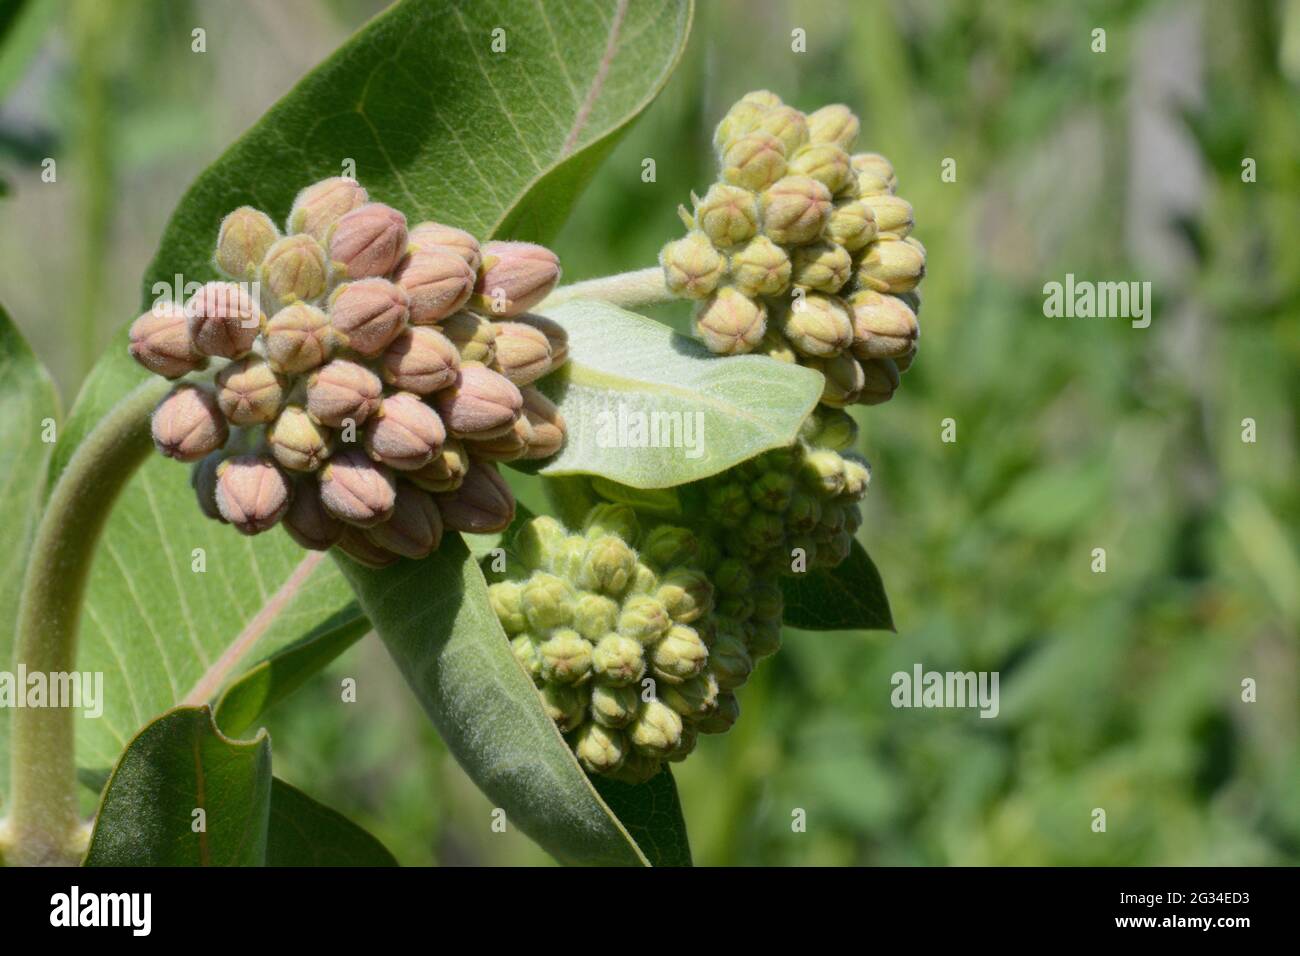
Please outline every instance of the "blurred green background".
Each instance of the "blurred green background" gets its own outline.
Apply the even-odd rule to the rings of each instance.
[[[681,228],[674,207],[713,180],[710,127],[745,90],[767,86],[801,109],[841,100],[862,116],[862,147],[891,157],[929,253],[919,358],[892,403],[856,412],[875,477],[860,538],[884,573],[899,633],[786,633],[784,652],[763,665],[742,694],[743,718],[730,735],[707,738],[676,772],[698,864],[1292,864],[1300,862],[1300,676],[1297,672],[1300,572],[1297,400],[1300,358],[1300,2],[805,2],[702,0],[683,66],[602,170],[556,244],[571,280],[646,266]],[[0,296],[57,377],[67,402],[111,331],[137,313],[140,278],[169,214],[190,180],[299,77],[383,5],[369,0],[57,0],[29,5],[0,54]],[[490,807],[447,754],[377,641],[366,639],[270,716],[277,773],[375,832],[403,863],[543,864],[548,858],[519,833],[491,833]],[[992,670],[1001,673],[1001,716],[890,707],[890,675],[919,663],[931,670]],[[1042,286],[1070,272],[1081,279],[1152,281],[1155,319],[1144,331],[1122,320],[1044,318]],[[236,56],[191,54],[188,39],[195,25]],[[339,680],[357,677],[360,704],[339,704]],[[40,182],[45,157],[57,160],[57,184]],[[1096,547],[1107,549],[1107,573],[1089,571]],[[791,832],[792,809],[807,811],[807,833]],[[1243,678],[1258,682],[1258,702],[1241,701]],[[1092,832],[1092,808],[1107,810],[1107,832]],[[643,158],[656,159],[657,182],[641,182]],[[940,442],[943,419],[956,420],[957,442]],[[793,29],[806,30],[807,53],[791,52]],[[940,181],[943,159],[956,160],[957,182]],[[682,324],[687,310],[672,305],[655,315]],[[1242,419],[1256,421],[1258,441],[1242,442]],[[1254,159],[1258,181],[1242,182],[1243,159]],[[1092,52],[1096,28],[1106,30],[1106,53]],[[0,26],[20,7],[0,0]]]

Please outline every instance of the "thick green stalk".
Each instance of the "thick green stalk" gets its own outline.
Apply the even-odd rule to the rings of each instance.
[[[117,496],[150,451],[149,412],[173,385],[153,376],[120,401],[82,441],[53,488],[34,539],[20,599],[15,661],[29,673],[71,673],[75,668],[77,636],[87,579],[96,544]],[[74,710],[66,707],[15,708],[12,729],[12,796],[3,852],[9,865],[74,864],[79,856],[80,826],[76,791]]]
[[[667,289],[662,268],[655,266],[648,268],[580,282],[560,287],[550,294],[538,307],[538,311],[543,312],[548,308],[577,299],[592,299],[629,309],[676,300]]]

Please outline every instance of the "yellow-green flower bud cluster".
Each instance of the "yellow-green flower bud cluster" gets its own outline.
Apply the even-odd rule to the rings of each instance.
[[[715,130],[714,143],[719,160],[719,179],[700,197],[692,194],[692,209],[679,208],[689,233],[663,247],[660,258],[669,292],[697,302],[694,331],[713,353],[729,355],[757,352],[817,369],[826,377],[822,403],[834,407],[888,401],[915,357],[919,335],[917,287],[925,272],[925,249],[912,235],[913,207],[896,193],[897,179],[890,161],[876,152],[853,153],[860,121],[847,107],[834,103],[805,116],[769,91],[754,91],[733,105]]]
[[[203,513],[253,535],[281,523],[299,545],[321,550],[335,546],[372,567],[436,550],[444,528],[479,533],[503,530],[514,517],[514,499],[496,463],[549,457],[562,447],[567,429],[561,415],[534,383],[567,361],[567,337],[558,324],[527,312],[555,287],[561,270],[554,252],[530,243],[479,241],[454,226],[426,221],[409,227],[403,212],[376,201],[356,181],[338,176],[308,186],[297,195],[282,232],[270,215],[246,205],[231,212],[219,227],[212,264],[226,279],[206,283],[183,304],[163,302],[139,317],[130,330],[130,354],[151,372],[182,381],[153,413],[153,438],[161,454],[194,464],[192,480]],[[211,378],[194,374],[215,363]]]

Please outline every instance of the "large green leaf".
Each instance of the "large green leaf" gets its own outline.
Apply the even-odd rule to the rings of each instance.
[[[402,561],[383,571],[372,571],[343,558],[338,560],[360,599],[361,605],[453,755],[495,806],[506,811],[506,818],[564,863],[636,865],[647,861],[623,825],[600,798],[542,707],[535,687],[514,658],[503,630],[488,604],[486,581],[461,537],[447,535],[437,553],[423,561]]]
[[[818,569],[782,578],[785,606],[784,622],[789,626],[810,630],[895,630],[892,615],[879,571],[861,544],[855,540],[847,558],[834,569]]]
[[[816,371],[761,356],[741,356],[720,360],[699,343],[675,333],[665,325],[603,302],[576,300],[546,310],[546,315],[564,327],[570,340],[570,361],[557,373],[540,382],[542,389],[559,405],[569,430],[564,448],[539,471],[544,475],[596,474],[636,489],[665,488],[711,476],[771,448],[791,445],[801,424],[820,398],[823,380]]]
[[[615,813],[653,866],[692,866],[692,860],[689,842],[674,779],[670,769],[665,767],[656,777],[644,784],[632,785],[602,777],[593,778],[593,784],[605,802]]]
[[[276,777],[272,781],[270,821],[266,857],[266,866],[396,866],[397,862],[390,852],[374,837],[337,812],[317,802]]]
[[[41,488],[52,445],[42,441],[45,420],[57,421],[59,414],[58,397],[50,378],[4,310],[0,307],[0,434],[0,541],[5,542],[0,551],[0,670],[10,669],[19,599],[28,547],[40,512]],[[6,792],[9,769],[7,734],[9,711],[0,707],[0,801]]]

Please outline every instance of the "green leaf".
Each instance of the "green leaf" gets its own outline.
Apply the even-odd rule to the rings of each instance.
[[[670,768],[666,767],[647,783],[632,785],[602,777],[593,777],[593,784],[604,801],[616,814],[653,866],[692,866],[689,841],[675,783]]]
[[[263,733],[250,742],[232,741],[218,732],[208,707],[177,708],[146,726],[124,751],[104,792],[84,863],[89,866],[236,866],[261,865],[265,862],[271,806],[271,754],[269,737]]]
[[[0,404],[4,408],[0,420],[0,541],[5,542],[0,551],[0,670],[8,670],[12,658],[18,606],[28,548],[40,514],[41,488],[52,445],[42,441],[43,421],[59,419],[58,396],[51,379],[5,311],[0,306]],[[6,793],[9,770],[8,751],[8,708],[0,708],[0,798]]]
[[[439,550],[423,561],[402,561],[382,571],[372,571],[342,557],[338,559],[371,622],[455,758],[496,807],[504,809],[510,826],[517,826],[563,863],[636,865],[648,862],[623,825],[602,801],[543,708],[538,693],[513,656],[506,637],[488,603],[486,581],[459,534],[445,537]]]
[[[272,780],[270,822],[267,845],[266,866],[398,866],[392,855],[377,839],[337,812],[315,801],[297,789],[276,778]]]
[[[789,626],[809,630],[895,630],[892,615],[879,571],[859,542],[855,540],[848,557],[835,569],[820,569],[782,578],[785,606],[784,622]]]
[[[538,384],[558,404],[569,429],[565,447],[539,471],[544,475],[595,474],[638,489],[665,488],[708,477],[772,448],[788,446],[795,440],[799,426],[820,399],[823,380],[814,370],[760,356],[740,356],[720,360],[698,342],[679,335],[662,324],[606,303],[578,299],[544,311],[568,332],[571,358],[561,370]]]

